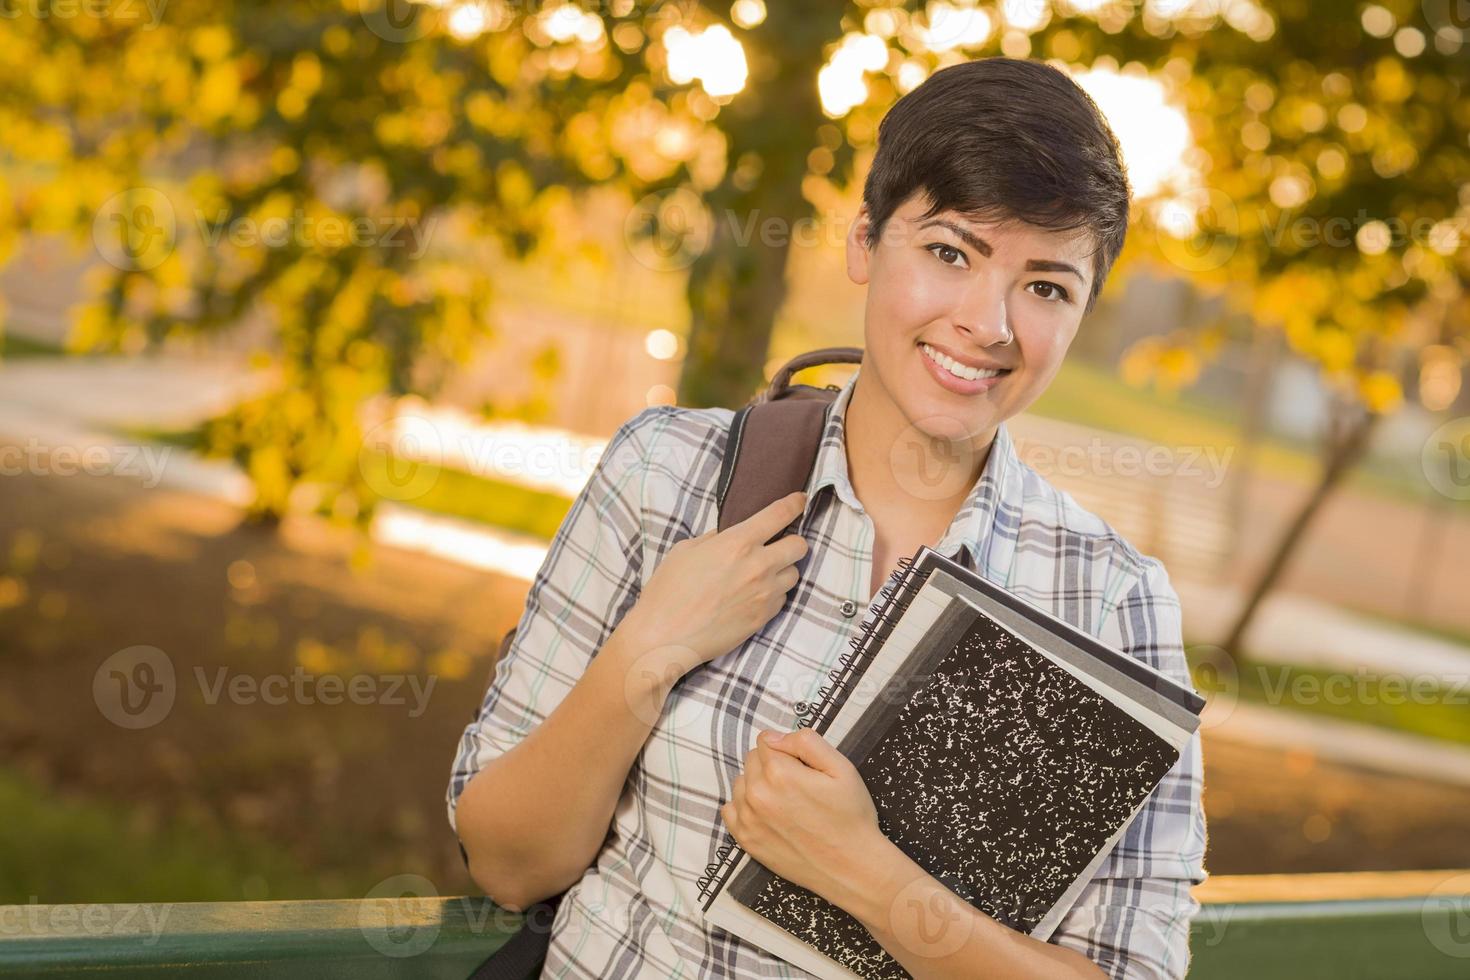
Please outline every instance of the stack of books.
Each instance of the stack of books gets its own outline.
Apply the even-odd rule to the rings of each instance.
[[[1198,694],[926,547],[904,564],[903,575],[884,591],[815,705],[799,705],[800,725],[817,731],[854,763],[872,795],[882,832],[927,872],[984,914],[1044,942],[1052,934],[1153,789],[1172,767],[1199,724],[1204,701]],[[909,975],[851,914],[762,867],[728,837],[699,883],[706,920],[821,978],[903,978]]]

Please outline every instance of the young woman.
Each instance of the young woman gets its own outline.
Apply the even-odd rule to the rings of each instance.
[[[807,490],[776,502],[744,523],[717,534],[715,493],[730,409],[648,408],[620,427],[565,520],[533,585],[516,637],[460,747],[449,789],[449,812],[476,880],[498,903],[518,909],[570,888],[557,913],[544,976],[585,978],[806,976],[804,972],[702,921],[696,883],[728,830],[763,865],[851,912],[915,978],[1182,978],[1187,967],[1192,884],[1205,879],[1199,735],[1141,809],[1049,943],[1006,929],[955,896],[880,835],[870,795],[851,764],[811,730],[792,731],[797,701],[812,700],[898,560],[926,544],[1188,686],[1178,600],[1163,567],[1020,461],[1004,423],[1030,405],[1051,382],[1125,240],[1130,192],[1115,139],[1092,101],[1063,73],[1039,63],[995,57],[943,69],[896,103],[884,119],[861,210],[847,237],[848,276],[866,289],[863,364],[836,399]]]

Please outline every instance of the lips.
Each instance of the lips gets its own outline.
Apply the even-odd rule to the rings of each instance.
[[[931,376],[942,387],[954,393],[964,395],[973,395],[987,391],[1002,381],[1010,373],[1010,369],[991,368],[1001,373],[975,378],[961,377],[951,372],[945,364],[958,363],[952,358],[928,344],[922,342],[918,345],[918,353]],[[930,355],[930,351],[946,363],[942,364]]]

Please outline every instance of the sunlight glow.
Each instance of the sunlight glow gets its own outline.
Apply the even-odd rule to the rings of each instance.
[[[736,0],[731,9],[732,20],[740,27],[746,29],[752,29],[764,21],[767,15],[767,11],[763,0]]]
[[[939,0],[927,6],[927,26],[918,30],[918,37],[925,47],[935,52],[941,52],[959,47],[970,47],[984,44],[990,38],[995,26],[992,16],[984,10],[971,6],[962,6]]]
[[[574,498],[589,478],[606,445],[606,440],[582,436],[562,429],[511,422],[485,422],[460,409],[429,405],[421,399],[403,398],[390,422],[374,427],[371,442],[401,459],[451,468],[487,478]]]
[[[434,515],[389,503],[379,506],[370,533],[378,543],[433,556],[469,567],[531,581],[545,560],[548,549],[545,544],[529,537],[508,534],[470,521]]]
[[[1030,34],[1045,25],[1050,18],[1050,5],[1042,0],[1001,0],[1001,13],[1007,26]]]
[[[552,40],[561,43],[577,40],[585,44],[595,44],[602,38],[604,31],[602,18],[585,10],[573,3],[564,3],[559,6],[549,8],[539,15],[541,27]]]
[[[1119,140],[1135,198],[1147,198],[1176,185],[1190,183],[1190,172],[1183,161],[1193,143],[1186,118],[1180,110],[1168,103],[1163,85],[1157,79],[1095,68],[1075,75],[1074,79],[1096,102]]]
[[[1195,22],[1206,26],[1222,19],[1232,28],[1259,42],[1269,39],[1275,32],[1275,21],[1271,14],[1254,0],[1146,0],[1145,11],[1147,15],[1172,22]]]
[[[486,30],[488,22],[485,9],[477,3],[461,3],[453,8],[448,16],[447,27],[451,35],[460,40],[470,40],[478,36]]]
[[[669,76],[676,84],[684,84],[698,79],[707,94],[716,98],[733,96],[743,89],[749,73],[743,47],[726,26],[715,24],[697,34],[691,34],[682,26],[671,27],[662,37],[667,51]]]
[[[865,73],[880,71],[887,65],[889,56],[887,44],[882,38],[867,33],[851,32],[846,35],[825,66],[818,73],[819,96],[824,110],[831,117],[841,117],[866,100],[868,91]]]
[[[649,356],[659,360],[670,360],[677,356],[679,348],[679,341],[677,336],[669,330],[660,328],[649,332],[645,338],[645,349]]]

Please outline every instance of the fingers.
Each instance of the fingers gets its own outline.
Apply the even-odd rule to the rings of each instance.
[[[797,491],[773,502],[725,532],[746,536],[754,540],[756,544],[764,544],[798,517],[804,511],[806,495],[804,491]]]
[[[768,743],[770,748],[785,753],[798,759],[809,767],[831,775],[840,772],[845,757],[819,734],[809,729],[804,728],[784,734],[781,738]]]
[[[763,762],[759,744],[748,752],[745,761],[745,766],[742,775],[748,777],[754,781],[762,779]]]
[[[803,766],[796,758],[783,753],[765,738],[758,737],[755,745],[750,749],[745,758],[743,772],[736,782],[741,785],[745,793],[749,793],[751,786],[768,785],[773,775],[778,771],[789,773],[799,771]],[[779,735],[779,732],[770,732],[769,735]],[[735,796],[732,787],[732,799]]]
[[[765,553],[772,562],[772,566],[778,568],[794,564],[805,556],[809,549],[808,542],[799,534],[789,534],[778,539],[766,547]]]

